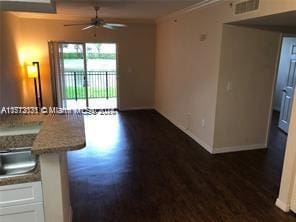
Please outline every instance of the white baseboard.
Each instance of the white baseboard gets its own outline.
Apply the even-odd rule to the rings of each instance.
[[[281,201],[280,199],[277,199],[275,205],[280,209],[285,212],[289,212],[290,210],[290,205]]]
[[[267,144],[253,144],[249,145],[237,146],[230,147],[214,148],[213,149],[213,154],[217,154],[233,152],[246,151],[261,149],[267,149]]]
[[[213,152],[213,148],[202,140],[195,135],[190,131],[188,130],[180,124],[175,120],[168,115],[158,109],[155,108],[156,111],[167,119],[174,125],[181,130],[190,137],[201,146],[207,151],[212,154]]]
[[[185,133],[199,144],[206,150],[210,153],[213,154],[219,154],[233,152],[246,151],[262,149],[266,149],[267,148],[267,144],[255,144],[239,146],[229,147],[214,148],[206,143],[190,131],[180,124],[174,119],[170,117],[170,116],[163,112],[158,109],[155,108],[155,110],[167,119],[173,124]]]
[[[213,154],[213,148],[209,145],[193,134],[191,131],[187,130],[186,129],[179,126],[176,126],[180,129],[190,137],[194,140],[206,150],[210,153]],[[173,123],[171,120],[170,121]]]
[[[130,107],[128,108],[118,108],[119,111],[129,111],[144,110],[154,110],[154,107]]]

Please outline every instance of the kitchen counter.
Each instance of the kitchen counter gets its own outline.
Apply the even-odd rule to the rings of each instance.
[[[0,118],[0,151],[11,148],[30,147],[32,153],[38,156],[37,166],[34,171],[28,174],[0,178],[0,185],[16,186],[14,184],[23,185],[21,184],[37,181],[41,181],[42,199],[41,207],[34,209],[44,221],[67,222],[71,220],[72,211],[69,193],[69,186],[67,156],[67,151],[77,150],[84,148],[86,144],[85,139],[84,121],[83,116],[79,115],[14,115],[8,116],[2,115]],[[14,214],[22,214],[21,209]],[[31,156],[30,151],[28,156]]]
[[[74,115],[38,115],[26,116],[11,115],[7,116],[0,116],[0,129],[6,129],[4,128],[12,129],[15,127],[24,126],[28,126],[36,124],[41,124],[41,128],[38,134],[14,135],[4,136],[0,136],[0,149],[20,147],[28,147],[32,146],[32,152],[35,154],[40,154],[58,152],[62,152],[81,149],[85,147],[85,142],[84,121],[82,116]]]
[[[2,149],[13,148],[28,147],[32,147],[37,135],[35,134],[26,134],[28,135],[23,135],[5,136],[0,136],[0,150]]]
[[[82,116],[72,115],[49,115],[44,118],[41,129],[33,143],[32,152],[35,154],[41,154],[57,152],[62,152],[74,150],[78,150],[86,146],[85,138],[84,121]]]
[[[6,129],[10,130],[17,127],[24,126],[40,125],[41,129],[37,134],[14,135],[0,136],[0,150],[9,148],[32,147],[32,152],[37,155],[49,154],[81,149],[85,147],[85,137],[83,116],[73,115],[21,115],[6,115],[0,116],[0,127],[4,132]],[[21,183],[37,181],[41,179],[39,162],[37,168],[32,172],[28,174],[0,178],[0,186],[4,185]]]

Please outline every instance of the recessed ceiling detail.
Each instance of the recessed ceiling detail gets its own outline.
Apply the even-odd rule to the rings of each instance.
[[[15,11],[30,12],[49,13],[54,13],[56,12],[55,1],[53,0],[0,0],[0,11]]]
[[[290,11],[292,12],[287,12],[278,14],[265,16],[261,17],[244,20],[231,23],[232,24],[244,25],[255,26],[286,26],[295,27],[296,25],[296,11]]]
[[[96,3],[100,8],[100,17],[107,19],[137,20],[155,20],[158,18],[179,10],[186,8],[206,0],[134,0],[130,1],[118,0],[102,0],[104,1],[96,0],[56,0],[56,14],[25,13],[17,13],[18,17],[41,18],[45,19],[80,20],[83,18],[87,19],[91,15],[93,14],[93,7]]]

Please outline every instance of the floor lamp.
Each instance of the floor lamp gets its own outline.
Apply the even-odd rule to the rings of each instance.
[[[43,107],[42,91],[40,75],[40,69],[39,62],[33,62],[32,65],[28,65],[27,68],[27,74],[29,79],[34,79],[34,89],[35,93],[36,107],[40,108]],[[38,79],[38,83],[37,85],[37,81]]]

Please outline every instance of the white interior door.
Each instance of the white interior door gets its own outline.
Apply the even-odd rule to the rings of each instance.
[[[284,132],[288,133],[289,123],[291,114],[293,97],[295,87],[296,83],[296,38],[285,37],[283,40],[282,52],[281,53],[279,69],[279,75],[283,74],[287,75],[284,88],[282,90],[282,97],[280,115],[279,124],[279,128],[283,130]]]

